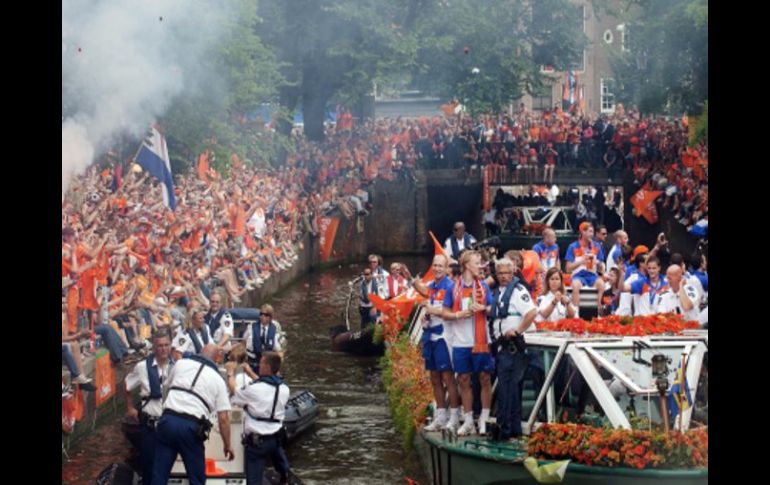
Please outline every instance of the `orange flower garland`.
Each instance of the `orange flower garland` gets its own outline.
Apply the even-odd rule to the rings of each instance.
[[[708,468],[708,428],[700,428],[684,432],[658,433],[641,430],[634,430],[599,428],[577,424],[545,424],[532,434],[529,439],[528,453],[539,458],[550,459],[571,459],[578,463],[610,467],[628,467],[640,469],[651,468],[667,469],[684,468]]]
[[[629,336],[637,336],[667,334],[679,334],[686,329],[700,329],[699,323],[694,321],[685,321],[681,315],[669,314],[656,314],[647,316],[623,317],[615,315],[592,319],[590,322],[579,318],[565,319],[554,322],[537,322],[537,331],[566,331],[577,335],[594,334]]]

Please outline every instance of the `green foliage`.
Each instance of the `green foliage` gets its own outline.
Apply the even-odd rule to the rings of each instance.
[[[614,51],[611,55],[611,63],[616,81],[615,93],[616,101],[638,105],[641,111],[674,114],[700,112],[703,102],[708,96],[708,5],[706,0],[638,0],[630,2],[631,7],[619,17],[625,24],[629,40],[628,52]]]
[[[481,10],[477,2],[462,1],[458,2],[440,1],[435,4],[430,16],[424,18],[418,35],[419,45],[415,83],[419,89],[446,99],[457,97],[473,113],[504,110],[511,101],[526,93],[534,93],[542,88],[544,80],[539,67],[546,65],[561,70],[569,69],[581,59],[586,40],[582,32],[582,19],[574,5],[565,0],[520,1],[496,0],[486,3]]]
[[[199,81],[186,89],[185,94],[174,100],[163,120],[171,150],[177,155],[176,166],[190,167],[204,149],[211,149],[217,154],[213,166],[219,170],[226,169],[229,163],[230,154],[234,152],[247,160],[263,162],[275,153],[274,145],[284,143],[273,138],[259,123],[246,122],[245,117],[256,110],[261,104],[275,99],[279,87],[285,82],[279,71],[280,66],[271,51],[261,42],[254,30],[258,22],[256,0],[231,0],[239,6],[219,27],[226,33],[200,60],[200,65],[195,67],[202,75],[191,77]]]
[[[427,411],[425,396],[420,395],[426,391],[424,384],[416,381],[422,377],[422,360],[416,361],[417,350],[412,346],[408,335],[402,334],[390,345],[386,347],[385,355],[381,358],[380,363],[382,370],[382,380],[388,396],[395,428],[402,435],[402,446],[407,451],[412,449],[416,430],[415,425],[416,416],[424,416]],[[411,368],[418,365],[420,368]],[[428,395],[430,389],[428,384]]]
[[[694,132],[694,137],[690,142],[690,146],[694,146],[701,142],[708,143],[708,101],[706,100],[704,104],[704,110],[702,115],[698,117]]]

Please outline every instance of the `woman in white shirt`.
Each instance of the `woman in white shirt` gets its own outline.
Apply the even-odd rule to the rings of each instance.
[[[578,312],[571,300],[566,294],[561,273],[558,268],[554,267],[548,270],[545,277],[546,285],[545,293],[537,298],[538,312],[535,318],[535,322],[548,321],[557,321],[566,318],[575,318]]]

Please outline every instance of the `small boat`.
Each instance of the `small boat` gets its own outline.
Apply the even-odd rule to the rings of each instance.
[[[384,342],[375,343],[374,338],[376,327],[379,323],[371,324],[360,330],[354,331],[351,326],[351,307],[353,307],[353,302],[358,296],[358,286],[364,277],[360,276],[348,282],[349,290],[345,309],[342,313],[342,319],[344,324],[330,328],[330,335],[333,351],[342,351],[358,355],[373,356],[380,356],[384,354]]]

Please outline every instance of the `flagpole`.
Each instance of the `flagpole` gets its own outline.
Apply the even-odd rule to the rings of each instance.
[[[685,387],[684,391],[685,393],[685,400],[688,400],[686,398],[688,390],[685,385],[686,377],[687,354],[683,352],[682,354],[681,369],[680,388],[680,392],[682,391],[682,387]],[[683,432],[682,425],[682,416],[683,412],[682,407],[680,404],[679,414],[678,419],[679,417],[679,428],[680,432]]]

